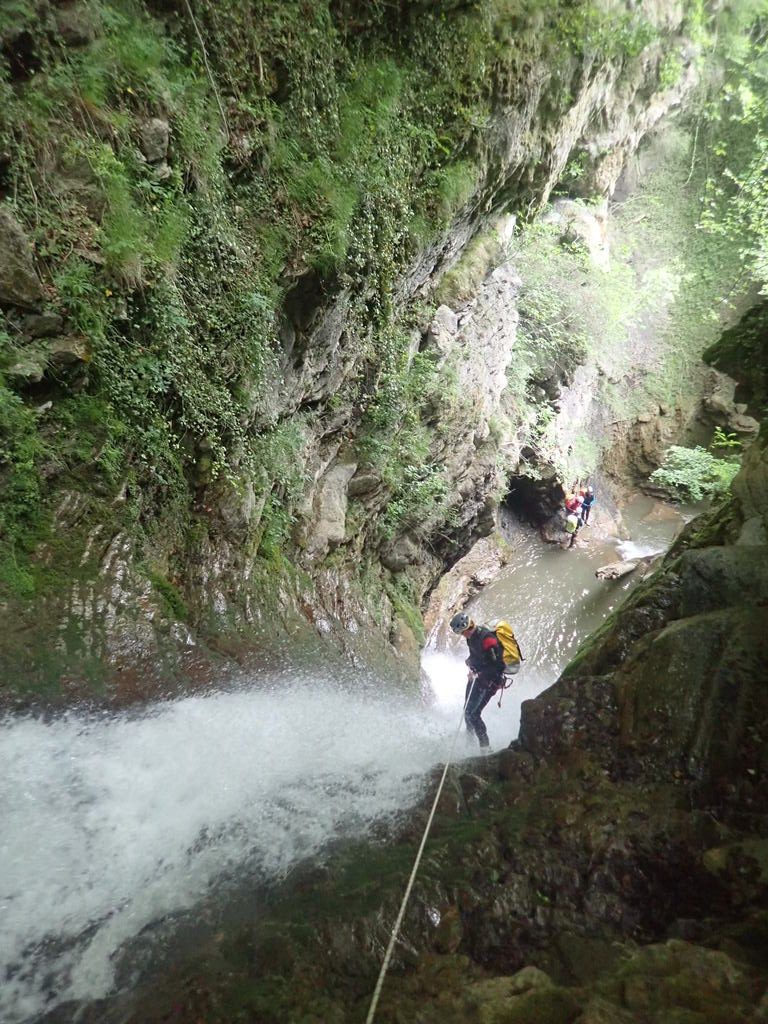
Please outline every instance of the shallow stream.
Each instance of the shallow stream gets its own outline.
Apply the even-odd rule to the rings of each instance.
[[[98,714],[73,711],[55,718],[6,716],[0,725],[0,1019],[6,1024],[36,1021],[66,1001],[86,1003],[137,981],[119,950],[140,935],[151,944],[151,925],[218,897],[225,879],[277,880],[340,837],[365,836],[377,822],[390,819],[421,797],[429,769],[446,757],[461,714],[465,675],[462,640],[423,658],[433,691],[425,702],[393,695],[382,681],[373,689],[345,692],[321,671],[301,680],[272,678],[231,691],[185,698],[132,713]],[[523,529],[516,534],[509,565],[471,606],[477,619],[509,618],[520,640],[527,663],[499,709],[492,702],[485,714],[493,747],[505,746],[517,734],[521,701],[551,685],[578,645],[634,583],[632,577],[605,584],[594,579],[595,568],[618,558],[616,544],[589,539],[586,527],[579,545],[570,551],[545,546]],[[682,522],[679,516],[658,516],[656,503],[642,500],[624,512],[632,537],[622,554],[665,549]],[[477,752],[461,740],[461,755]]]
[[[467,609],[476,621],[490,625],[497,619],[507,619],[513,627],[525,661],[511,689],[504,693],[500,709],[494,700],[483,714],[492,748],[504,747],[518,734],[521,702],[535,696],[554,682],[585,639],[623,599],[639,579],[637,572],[613,581],[596,580],[595,571],[606,564],[637,559],[664,552],[684,524],[698,509],[675,508],[639,494],[622,509],[622,524],[629,538],[621,540],[607,537],[598,514],[595,525],[582,528],[573,550],[541,543],[535,531],[520,526],[510,538],[511,552],[508,562],[493,583],[484,588]],[[446,649],[426,651],[423,662],[440,706],[455,708],[459,692],[463,697],[466,680],[466,644],[461,637],[449,641]]]

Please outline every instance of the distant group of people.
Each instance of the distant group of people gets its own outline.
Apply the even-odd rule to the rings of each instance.
[[[588,525],[590,513],[595,500],[594,490],[592,486],[588,486],[568,495],[565,500],[566,522],[565,527],[566,533],[570,535],[569,549],[573,547],[579,530],[583,526]]]

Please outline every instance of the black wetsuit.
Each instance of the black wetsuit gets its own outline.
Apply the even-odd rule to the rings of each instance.
[[[469,652],[467,664],[476,675],[468,682],[465,697],[465,722],[468,732],[476,735],[481,748],[489,745],[487,729],[480,715],[503,682],[504,665],[502,648],[494,632],[482,626],[477,626],[467,641]]]

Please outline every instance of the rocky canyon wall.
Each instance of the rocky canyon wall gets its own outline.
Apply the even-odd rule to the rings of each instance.
[[[318,5],[307,36],[295,32],[301,5],[266,5],[260,23],[240,5],[203,5],[199,38],[177,5],[25,3],[1,31],[6,65],[0,235],[3,263],[4,488],[2,673],[11,690],[81,693],[94,685],[127,699],[163,692],[176,681],[208,680],[251,651],[265,659],[289,646],[327,639],[351,657],[413,680],[416,672],[422,599],[446,567],[491,526],[507,472],[528,442],[529,411],[505,408],[506,377],[515,360],[517,268],[477,249],[478,236],[491,230],[502,247],[509,230],[506,210],[529,216],[545,204],[575,148],[590,154],[591,174],[607,192],[644,136],[683,101],[695,82],[695,48],[686,44],[686,17],[678,4],[611,5],[604,11],[514,14],[489,1],[472,10],[449,4],[441,17],[348,4]],[[434,289],[462,257],[490,271],[470,294],[454,290],[440,306]],[[682,54],[674,80],[659,74],[669,48]],[[197,74],[199,57],[209,57],[213,75]],[[430,110],[420,106],[425,81],[433,91]]]

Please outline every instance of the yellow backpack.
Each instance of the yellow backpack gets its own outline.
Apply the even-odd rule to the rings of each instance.
[[[521,663],[524,659],[521,652],[520,647],[510,624],[504,620],[499,620],[491,627],[502,647],[504,664],[506,669],[510,670],[512,674],[518,670]]]

